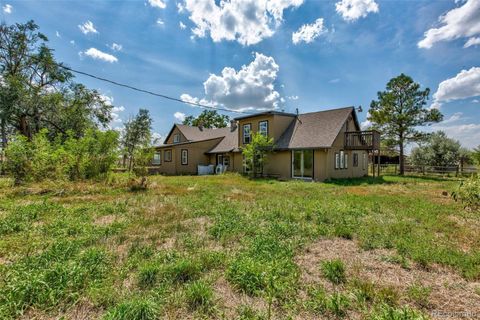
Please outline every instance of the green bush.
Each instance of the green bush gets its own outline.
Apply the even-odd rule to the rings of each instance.
[[[141,288],[150,288],[154,286],[157,280],[158,276],[160,270],[159,267],[155,264],[150,263],[143,266],[139,269],[138,279],[138,283]]]
[[[170,280],[176,282],[187,282],[198,279],[201,273],[201,265],[196,261],[189,259],[181,259],[165,267],[164,274],[165,280]]]
[[[65,137],[58,137],[53,141],[48,140],[48,130],[42,130],[29,141],[26,137],[19,135],[15,136],[9,143],[5,151],[7,161],[5,167],[8,173],[13,177],[16,184],[30,181],[57,180],[68,179],[73,180],[94,178],[105,176],[109,171],[117,159],[118,133],[114,131],[87,130],[83,137],[77,138],[70,134]]]
[[[333,259],[335,260],[326,261],[322,263],[321,268],[324,277],[330,281],[335,284],[340,284],[346,282],[345,267],[342,261],[338,259]]]
[[[185,293],[186,293],[186,301],[188,305],[191,309],[197,309],[201,308],[205,310],[206,309],[213,305],[213,291],[210,285],[205,282],[206,281],[198,280],[193,282],[187,286]]]
[[[480,175],[476,175],[469,178],[461,182],[457,189],[452,193],[453,198],[457,201],[461,202],[465,207],[471,209],[476,210],[480,209]]]
[[[152,301],[148,299],[137,298],[130,300],[122,303],[109,310],[104,317],[104,320],[152,320],[157,319],[159,311],[157,305]]]

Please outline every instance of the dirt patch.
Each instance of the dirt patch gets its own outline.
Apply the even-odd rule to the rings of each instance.
[[[267,305],[264,299],[257,297],[252,297],[245,294],[237,291],[229,284],[225,278],[221,277],[214,283],[214,292],[219,305],[221,306],[221,310],[225,312],[225,319],[235,319],[237,316],[237,312],[238,308],[242,305],[246,305],[252,308],[261,312],[265,312],[267,309]]]
[[[117,219],[118,218],[114,215],[105,215],[96,218],[93,223],[96,225],[101,226],[109,225],[110,224],[114,223]]]
[[[431,288],[431,292],[427,312],[437,310],[448,312],[469,312],[475,314],[480,314],[480,296],[475,292],[480,286],[480,282],[468,282],[455,272],[447,268],[435,265],[427,270],[413,264],[409,270],[403,268],[398,264],[385,261],[382,257],[390,256],[395,252],[387,250],[381,250],[363,251],[354,241],[339,239],[324,239],[316,242],[308,247],[296,260],[302,271],[301,282],[310,284],[319,283],[324,285],[327,290],[333,290],[332,285],[323,279],[319,267],[321,261],[333,259],[340,259],[345,263],[348,278],[356,277],[364,280],[368,280],[380,286],[387,286],[396,288],[401,293],[405,293],[409,286],[419,285]]]
[[[69,308],[65,312],[61,312],[57,314],[51,314],[40,310],[32,309],[27,310],[19,319],[26,320],[26,319],[45,320],[69,319],[70,320],[81,320],[100,319],[104,311],[96,308],[90,303],[86,301],[80,301]]]

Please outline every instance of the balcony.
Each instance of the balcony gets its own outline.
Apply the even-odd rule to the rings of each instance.
[[[368,131],[359,131],[345,132],[345,143],[344,148],[347,150],[376,150],[380,149],[380,132],[373,130]]]

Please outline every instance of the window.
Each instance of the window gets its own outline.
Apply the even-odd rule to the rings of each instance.
[[[246,159],[244,155],[243,157],[243,170],[244,174],[249,174],[250,172],[250,168],[249,164],[248,164]]]
[[[243,143],[246,144],[250,143],[251,141],[251,124],[246,124],[244,125],[243,126]]]
[[[182,149],[181,152],[181,164],[183,165],[187,165],[188,163],[188,150],[186,149]]]
[[[180,141],[180,136],[179,134],[175,134],[173,137],[173,143],[179,143]]]
[[[268,136],[268,121],[266,120],[264,121],[260,121],[259,124],[259,133],[265,136]]]
[[[358,167],[358,153],[353,153],[353,167]]]
[[[335,169],[347,169],[348,167],[348,156],[342,149],[339,153],[335,153]]]
[[[171,162],[172,160],[172,150],[165,150],[164,152],[164,156],[165,162]]]
[[[366,170],[368,164],[368,160],[367,155],[365,152],[363,155],[363,162],[362,167],[363,165],[363,170]]]
[[[161,163],[161,154],[160,152],[156,152],[153,157],[152,164],[155,165],[160,165]]]

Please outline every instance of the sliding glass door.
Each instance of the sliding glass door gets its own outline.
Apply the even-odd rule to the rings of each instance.
[[[292,150],[292,174],[293,178],[313,178],[313,150]]]

